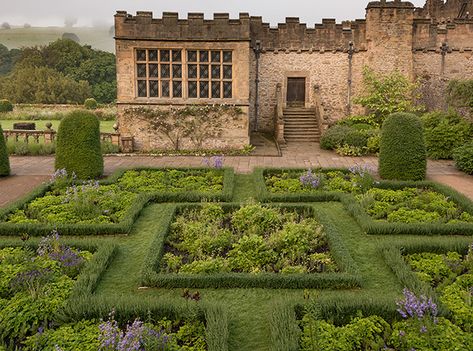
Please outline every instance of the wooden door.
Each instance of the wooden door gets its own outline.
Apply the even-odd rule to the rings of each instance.
[[[292,106],[305,106],[305,78],[288,78],[287,83],[287,106],[291,107]]]

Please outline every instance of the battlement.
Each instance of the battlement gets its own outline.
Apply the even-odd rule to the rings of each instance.
[[[447,44],[450,50],[458,51],[473,48],[473,18],[471,19],[457,19],[451,22],[445,23],[434,22],[430,19],[414,19],[414,36],[413,48],[418,51],[423,50],[433,51],[431,50],[439,51],[443,43]]]
[[[358,47],[363,46],[365,37],[364,33],[365,25],[365,20],[349,21],[337,24],[335,19],[323,19],[321,24],[316,24],[312,27],[308,27],[306,23],[301,23],[298,17],[288,17],[284,23],[279,23],[276,28],[272,28],[268,23],[264,23],[261,17],[250,17],[251,36],[253,44],[258,40],[263,50],[326,50],[347,51],[349,41],[355,41]]]
[[[382,8],[405,9],[410,10],[414,10],[414,5],[410,2],[405,2],[400,0],[396,0],[392,1],[380,0],[382,1],[375,1],[369,2],[366,9],[369,10],[369,9]]]
[[[185,41],[250,41],[250,36],[249,15],[246,13],[241,13],[238,19],[230,19],[229,13],[216,13],[212,20],[205,19],[203,13],[189,13],[186,19],[180,19],[178,13],[170,12],[164,12],[161,18],[153,18],[153,13],[146,11],[138,11],[135,16],[129,14],[125,11],[117,11],[115,18],[115,36],[117,40],[162,40]]]

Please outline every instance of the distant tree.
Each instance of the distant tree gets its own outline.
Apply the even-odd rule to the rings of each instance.
[[[21,54],[21,51],[18,49],[14,49],[10,50],[5,46],[1,44],[0,45],[0,76],[10,73],[13,68],[13,67]]]
[[[24,28],[31,28],[31,25],[29,23],[25,23],[24,26]]]
[[[51,43],[43,49],[43,56],[47,66],[65,74],[69,74],[84,61],[88,59],[92,56],[91,50],[82,46],[79,44],[69,39],[60,39]]]
[[[18,67],[7,77],[0,78],[0,95],[8,99],[14,103],[43,103],[47,104],[62,103],[82,103],[91,93],[90,85],[84,81],[76,81],[51,68],[45,67]]]
[[[80,43],[80,38],[74,33],[73,33],[66,32],[62,34],[62,39],[68,39],[73,41],[77,43]]]
[[[66,28],[68,28],[73,27],[76,23],[77,25],[77,18],[73,17],[67,17],[64,22]]]
[[[1,28],[4,29],[11,29],[11,27],[9,23],[5,22],[3,24],[2,22]]]

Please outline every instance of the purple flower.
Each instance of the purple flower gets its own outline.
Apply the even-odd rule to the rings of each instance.
[[[367,164],[361,165],[356,164],[356,165],[349,167],[348,169],[352,174],[362,176],[360,177],[364,177],[365,174],[370,174],[374,173],[374,170],[368,165]]]
[[[432,299],[422,295],[418,297],[413,293],[406,288],[403,291],[404,298],[397,301],[398,311],[403,318],[416,318],[420,320],[426,316],[437,317],[437,306]]]
[[[427,333],[427,327],[426,326],[422,326],[420,329],[420,333]]]
[[[224,167],[224,156],[222,155],[218,155],[220,156],[213,156],[210,158],[206,158],[208,157],[202,159],[203,164],[207,166],[207,167],[211,167],[216,169],[220,169]]]
[[[308,169],[307,173],[303,174],[299,179],[302,186],[306,187],[310,187],[314,189],[318,188],[320,185],[321,181],[320,176],[316,175],[313,174],[311,169]]]
[[[405,332],[402,330],[399,331],[399,336],[402,337],[406,336],[405,335]]]

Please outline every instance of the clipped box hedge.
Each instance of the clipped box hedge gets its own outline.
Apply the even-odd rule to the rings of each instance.
[[[223,176],[223,189],[221,193],[199,192],[157,192],[143,193],[139,194],[120,223],[114,224],[49,224],[27,223],[9,223],[4,221],[7,216],[17,210],[22,208],[27,204],[37,198],[44,196],[51,188],[51,184],[44,184],[38,187],[21,199],[4,208],[0,208],[0,235],[11,236],[17,236],[26,233],[31,236],[44,236],[49,234],[53,229],[57,229],[63,235],[87,236],[90,235],[103,235],[126,234],[130,232],[133,225],[143,209],[148,204],[154,202],[198,202],[203,200],[218,201],[228,201],[232,198],[233,192],[234,174],[233,169],[227,168],[222,170]],[[99,182],[102,186],[112,184],[118,180],[127,170],[119,170],[106,179]],[[182,168],[183,171],[188,170],[208,170],[208,168]],[[135,170],[159,170],[164,168],[138,168]]]
[[[181,204],[176,206],[173,214],[168,218],[163,226],[157,228],[155,237],[148,251],[142,271],[141,282],[142,286],[165,288],[259,288],[282,289],[330,288],[338,289],[358,287],[362,285],[362,280],[359,274],[357,266],[341,239],[339,234],[335,228],[318,216],[310,205],[279,205],[282,209],[309,210],[312,216],[323,225],[327,238],[330,252],[341,272],[294,274],[264,273],[255,274],[247,273],[229,273],[195,274],[159,273],[161,261],[164,254],[164,246],[172,223],[178,214],[186,208],[198,208],[198,204]],[[224,209],[229,210],[239,208],[241,204],[225,204]]]

